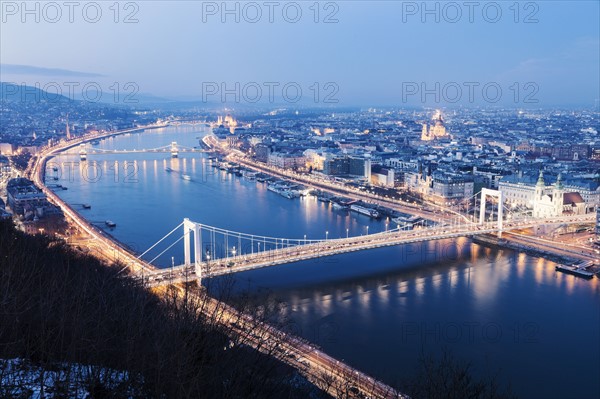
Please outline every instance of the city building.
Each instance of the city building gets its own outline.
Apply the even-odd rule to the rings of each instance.
[[[222,116],[218,116],[217,122],[216,124],[218,129],[223,129],[227,132],[233,134],[235,130],[238,125],[238,122],[229,114],[228,114],[223,118]]]
[[[371,178],[371,159],[345,155],[341,156],[334,156],[328,153],[323,163],[323,174],[331,176],[360,176],[366,179]]]
[[[455,204],[464,200],[470,200],[474,194],[474,179],[472,175],[442,170],[437,170],[432,172],[429,166],[424,168],[419,162],[418,171],[405,172],[405,185],[408,190],[414,193],[421,195],[425,200],[442,205],[450,205]]]
[[[322,151],[317,150],[313,149],[308,149],[303,152],[306,162],[306,168],[317,171],[322,171],[324,167],[324,163],[326,158]]]
[[[29,212],[35,212],[37,208],[43,207],[46,202],[46,195],[29,180],[24,178],[16,178],[10,180],[7,185],[7,204],[12,211],[16,214],[22,216]]]
[[[260,162],[267,163],[269,159],[269,156],[271,152],[271,148],[266,144],[262,143],[260,143],[254,146],[254,156],[256,160]]]
[[[364,163],[364,173],[365,181],[369,182],[371,181],[372,167],[372,162],[370,158],[365,158]]]
[[[503,192],[503,195],[506,202],[513,207],[526,207],[530,209],[533,208],[533,204],[535,195],[535,188],[537,180],[531,175],[524,175],[522,171],[519,171],[519,174],[502,177],[498,183],[498,189]]]
[[[362,176],[366,178],[370,175],[371,171],[371,163],[370,159],[355,157],[349,157],[348,166],[348,174],[352,176]]]
[[[437,204],[444,205],[450,205],[458,203],[464,200],[470,200],[474,193],[474,180],[472,175],[448,172],[438,170],[432,173],[432,185],[429,194],[429,200]]]
[[[306,163],[305,159],[303,155],[286,153],[278,152],[273,152],[268,155],[268,165],[273,166],[280,168],[287,169],[297,169],[304,168]]]
[[[499,183],[499,190],[503,192],[505,203],[513,208],[520,207],[531,209],[533,217],[549,217],[570,214],[585,214],[596,208],[600,194],[600,186],[591,182],[584,184],[578,181],[564,182],[560,173],[553,184],[548,184],[544,174],[541,170],[534,185],[532,176],[520,173],[516,175],[503,177]],[[581,191],[586,192],[584,196]]]
[[[22,154],[26,154],[27,153],[33,155],[37,155],[39,150],[40,149],[36,146],[21,146],[18,148],[18,152]]]
[[[494,167],[479,166],[475,166],[473,169],[473,174],[476,176],[481,176],[482,179],[486,188],[497,189],[500,181],[503,177],[511,174],[511,172],[509,171]]]
[[[0,143],[0,154],[3,155],[13,155],[13,145],[10,143]]]
[[[429,125],[425,122],[422,126],[421,141],[431,141],[436,139],[448,137],[449,136],[446,130],[442,116],[441,111],[437,110],[435,114],[432,119],[433,123]]]
[[[62,216],[62,211],[57,207],[49,203],[44,193],[29,180],[24,178],[16,178],[10,180],[7,184],[7,204],[15,215],[21,216],[23,220],[35,220],[52,216]]]
[[[349,175],[349,157],[345,156],[335,156],[328,154],[323,164],[323,174],[331,176],[344,176]]]
[[[562,180],[559,174],[556,184],[551,189],[547,189],[546,186],[543,175],[543,171],[540,171],[538,180],[534,189],[533,208],[533,216],[543,218],[563,215],[563,209],[564,188],[562,185]]]
[[[374,165],[371,169],[371,175],[370,182],[374,185],[378,185],[380,186],[393,188],[395,185],[395,173],[393,168],[386,168],[379,165]]]

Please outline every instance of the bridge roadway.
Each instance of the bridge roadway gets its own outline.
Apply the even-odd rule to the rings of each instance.
[[[451,220],[457,216],[462,218],[463,220],[468,221],[468,217],[461,213],[454,210],[445,208],[439,205],[429,203],[423,206],[418,205],[403,201],[386,198],[370,193],[349,187],[342,184],[330,181],[313,176],[303,174],[275,167],[249,159],[247,155],[239,151],[222,146],[214,136],[209,134],[202,139],[205,144],[212,149],[221,153],[230,161],[244,166],[255,171],[264,173],[299,184],[306,185],[319,189],[334,195],[341,195],[356,200],[361,200],[385,207],[407,214],[415,215],[432,221],[445,220]],[[431,208],[438,208],[437,212]]]
[[[407,395],[401,394],[389,386],[358,370],[328,355],[308,342],[293,335],[280,330],[209,296],[185,291],[181,284],[173,287],[182,295],[191,295],[194,299],[203,301],[203,312],[227,327],[229,335],[235,343],[249,345],[264,353],[275,357],[281,361],[295,368],[316,386],[322,389],[334,397],[362,397],[388,399],[410,399]]]
[[[65,150],[79,145],[85,142],[101,138],[112,136],[119,134],[128,133],[145,129],[143,127],[132,129],[128,129],[121,131],[116,131],[78,137],[72,140],[61,142],[54,146],[42,148],[37,156],[30,164],[26,173],[36,186],[40,188],[50,201],[60,207],[68,221],[76,226],[78,230],[86,235],[90,243],[89,247],[94,249],[94,255],[110,264],[117,261],[128,265],[134,273],[138,273],[149,272],[156,269],[154,266],[138,259],[134,254],[123,247],[101,229],[91,224],[76,211],[67,204],[51,190],[46,187],[44,183],[44,176],[46,165],[48,159]],[[147,128],[161,127],[152,125]]]
[[[125,154],[148,153],[172,153],[171,149],[160,148],[156,149],[127,150],[86,150],[86,155],[92,155],[115,154]],[[212,151],[202,149],[184,149],[178,148],[176,153],[207,153]],[[64,153],[72,155],[79,155],[79,151],[67,151]]]
[[[96,133],[89,133],[82,136],[78,136],[70,140],[64,140],[50,147],[46,146],[41,148],[39,154],[37,154],[38,159],[41,159],[44,153],[44,158],[59,152],[63,152],[69,149],[91,141],[97,140],[129,133],[140,132],[144,130],[154,129],[167,127],[170,124],[167,123],[163,124],[155,124],[120,130],[110,131],[104,131]],[[35,164],[29,164],[26,172],[33,179],[34,168]]]
[[[396,230],[368,235],[345,238],[325,240],[309,244],[286,247],[279,249],[253,253],[200,262],[201,276],[197,276],[194,264],[156,270],[143,276],[146,282],[152,286],[183,282],[198,278],[207,278],[266,267],[344,253],[426,241],[461,237],[481,234],[496,233],[500,231],[495,222],[490,222],[482,225],[476,224],[449,226],[441,226],[429,228],[412,230]],[[535,219],[531,218],[517,222],[508,223],[503,226],[502,231],[509,231],[530,228],[541,225],[589,223],[594,221],[595,214],[557,217],[549,219]]]
[[[332,357],[294,336],[278,330],[268,324],[257,321],[251,316],[237,310],[215,299],[206,295],[201,298],[207,305],[200,309],[206,316],[218,321],[233,335],[250,326],[254,327],[253,334],[245,343],[258,350],[264,350],[264,341],[279,345],[289,353],[299,354],[293,358],[285,355],[277,356],[281,361],[296,369],[310,381],[336,398],[342,395],[340,389],[346,387],[346,397],[349,388],[354,387],[362,394],[368,397],[387,399],[398,398],[407,399],[409,398],[388,386]],[[43,175],[48,158],[67,148],[101,137],[101,135],[96,135],[65,142],[42,150],[28,168],[28,175],[41,190],[56,204],[63,210],[68,221],[74,225],[92,241],[96,249],[95,255],[110,264],[116,260],[123,262],[137,275],[152,273],[155,267],[139,259],[100,229],[90,223],[63,201],[44,185]],[[237,326],[233,326],[234,320],[243,320]],[[183,291],[182,286],[175,286],[179,293]],[[324,381],[325,376],[334,383]],[[106,135],[116,135],[116,131]],[[297,356],[302,356],[306,361]]]
[[[396,200],[383,198],[377,195],[357,190],[352,190],[347,186],[341,184],[323,180],[318,180],[312,177],[289,171],[277,169],[264,164],[253,162],[238,156],[232,161],[254,170],[276,176],[282,179],[288,180],[298,184],[308,185],[330,193],[334,195],[340,195],[355,200],[361,200],[398,211],[407,214],[419,216],[425,219],[435,221],[440,220],[450,220],[456,216],[467,217],[455,211],[449,211],[452,215],[436,212],[428,208],[436,205],[428,204],[424,206],[419,206]]]
[[[509,232],[502,237],[516,245],[519,245],[525,248],[533,248],[544,253],[562,256],[566,258],[575,259],[580,259],[586,261],[598,262],[599,256],[595,249],[588,246],[584,246],[562,241],[560,246],[558,248],[556,241],[534,236],[527,235],[516,232]]]

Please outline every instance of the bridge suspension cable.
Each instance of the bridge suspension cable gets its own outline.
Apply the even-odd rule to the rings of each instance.
[[[170,249],[187,236],[189,236],[189,234],[184,234],[177,240],[160,253],[155,257],[151,260],[150,259],[149,263],[155,262],[154,261],[161,256],[167,251]]]
[[[425,241],[494,233],[499,233],[503,231],[535,227],[541,223],[560,225],[593,221],[596,215],[589,214],[584,216],[576,216],[544,218],[529,218],[504,226],[488,223],[484,225],[469,223],[453,223],[462,219],[453,219],[452,224],[430,224],[426,227],[423,221],[412,223],[413,227],[419,224],[424,228],[412,230],[406,226],[374,234],[327,240],[312,240],[301,248],[297,247],[286,248],[286,239],[277,238],[282,244],[272,245],[269,249],[256,252],[236,250],[235,245],[230,252],[228,237],[215,234],[215,230],[234,233],[229,230],[219,229],[193,222],[188,219],[184,219],[184,235],[158,256],[160,256],[184,238],[188,238],[184,248],[184,263],[173,268],[156,270],[145,275],[149,282],[156,285],[164,284],[167,278],[169,283],[187,281],[191,275],[198,279],[207,278],[319,257],[402,244],[410,244]],[[237,237],[233,233],[231,237],[241,250],[241,232]],[[226,251],[215,251],[216,245],[225,244]],[[205,229],[206,234],[211,240],[203,242],[201,232]],[[264,245],[258,238],[264,237],[266,242],[266,236],[251,236]],[[190,240],[193,235],[194,247],[190,247]],[[202,249],[205,244],[206,254]]]
[[[192,264],[192,254],[195,264],[207,262],[219,259],[232,260],[262,253],[275,253],[280,250],[286,250],[302,246],[308,246],[331,242],[332,245],[339,240],[335,238],[329,238],[327,231],[324,238],[319,239],[309,238],[290,238],[251,234],[203,224],[184,219],[184,221],[178,225],[149,248],[137,257],[140,258],[146,255],[169,237],[180,227],[184,226],[184,234],[153,258],[150,263],[155,261],[184,239],[184,264],[188,265]],[[453,228],[476,225],[477,204],[481,191],[456,206],[466,206],[467,216],[474,198],[474,221],[469,220],[465,214],[456,212],[456,216],[451,219],[445,217],[438,220],[432,219],[430,223],[422,220],[402,224],[398,224],[396,228],[388,229],[386,224],[386,230],[368,235],[368,229],[366,236],[371,236],[375,239],[390,234],[421,228],[433,229],[437,226],[442,229],[448,227]],[[339,239],[347,241],[349,245],[355,245],[353,240],[364,239],[364,234]],[[501,196],[495,198],[496,201],[492,207],[501,206],[503,210],[508,208],[504,204],[500,204]],[[495,196],[496,190],[488,190],[487,195]],[[485,202],[479,202],[479,212]],[[189,242],[193,240],[193,252]],[[505,217],[511,214],[503,211]]]
[[[178,225],[172,230],[149,248],[137,257],[139,259],[154,248],[164,240],[178,229],[183,225],[183,222]]]

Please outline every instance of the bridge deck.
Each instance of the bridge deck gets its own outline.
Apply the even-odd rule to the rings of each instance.
[[[483,225],[444,226],[418,230],[384,232],[370,235],[329,240],[255,253],[246,254],[208,261],[200,262],[198,266],[201,272],[201,278],[208,278],[283,264],[327,256],[351,252],[426,241],[461,237],[530,228],[542,224],[561,224],[588,223],[594,220],[595,214],[575,216],[559,217],[544,221],[533,219],[507,224],[501,230],[493,223],[487,223]],[[144,276],[150,285],[160,285],[186,281],[198,278],[195,265],[180,265],[173,268],[159,269]]]

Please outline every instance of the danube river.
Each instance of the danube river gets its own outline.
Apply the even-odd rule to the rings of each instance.
[[[415,371],[419,357],[447,350],[460,360],[470,362],[478,377],[496,376],[501,384],[510,384],[516,395],[525,398],[598,398],[600,389],[600,279],[589,281],[555,272],[553,262],[508,250],[491,249],[474,244],[467,239],[401,246],[341,255],[241,273],[233,277],[236,293],[249,291],[260,301],[271,297],[283,302],[277,315],[293,331],[320,346],[327,352],[390,384],[400,385]],[[89,220],[104,228],[107,219],[118,225],[109,233],[136,251],[143,252],[187,217],[201,223],[237,231],[278,237],[320,239],[372,233],[385,230],[385,222],[336,211],[312,197],[291,200],[266,190],[266,185],[214,169],[204,154],[183,154],[172,160],[169,153],[107,154],[90,154],[87,161],[81,162],[75,150],[72,156],[65,154],[51,160],[47,172],[47,183],[64,185],[68,190],[55,189],[58,194]],[[173,142],[193,148],[207,128],[196,126],[178,126],[108,138],[88,149],[150,149],[164,146]],[[162,267],[182,263],[183,249],[181,241],[154,262]],[[183,234],[183,230],[147,256],[150,260]],[[92,209],[83,209],[83,204],[90,204]],[[182,179],[183,174],[189,175],[191,180]]]

